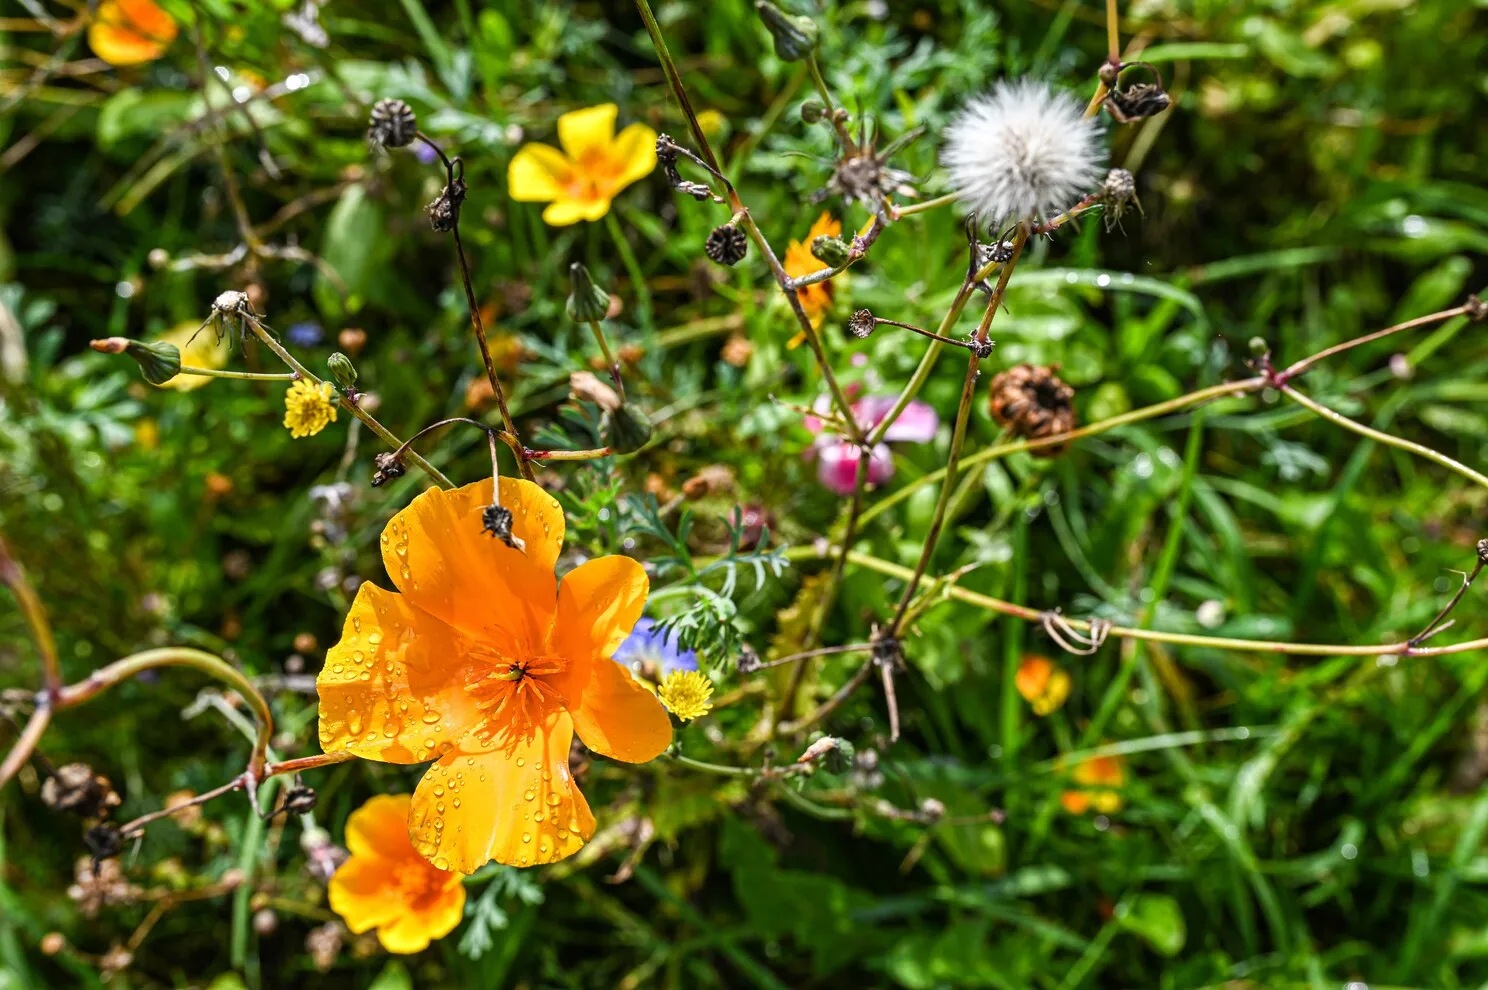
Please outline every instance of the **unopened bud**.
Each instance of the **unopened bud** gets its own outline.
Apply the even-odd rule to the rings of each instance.
[[[357,381],[358,374],[349,357],[338,351],[331,354],[327,360],[327,366],[331,374],[343,389],[351,389]]]
[[[800,114],[803,121],[809,124],[818,123],[826,117],[826,108],[822,103],[816,100],[808,100],[800,107]]]
[[[817,25],[810,18],[786,13],[769,0],[756,0],[756,10],[773,38],[775,51],[778,57],[785,61],[797,61],[809,55],[817,45],[819,33]]]
[[[288,814],[306,814],[315,808],[317,801],[316,792],[310,787],[303,785],[298,785],[291,788],[287,793],[285,798],[284,809]]]
[[[1479,561],[1488,566],[1488,539],[1484,539],[1477,542],[1476,550]]]
[[[837,237],[826,235],[819,235],[811,241],[810,249],[813,256],[831,267],[840,267],[848,261],[850,256],[850,247],[847,242]]]
[[[1269,345],[1264,339],[1258,336],[1255,336],[1249,339],[1248,345],[1251,355],[1256,358],[1260,358],[1269,354]]]
[[[570,265],[571,293],[567,301],[567,312],[571,319],[583,323],[600,321],[606,318],[610,304],[610,295],[593,281],[588,270],[582,263],[575,262]]]
[[[604,432],[607,445],[616,453],[621,454],[633,453],[645,445],[651,437],[652,427],[648,416],[641,410],[631,405],[622,405],[609,413],[604,424]]]
[[[111,337],[89,342],[91,348],[102,353],[117,354],[123,353],[132,358],[139,365],[143,379],[154,385],[163,385],[180,373],[181,365],[180,351],[176,345],[162,341],[145,342],[121,337]]]

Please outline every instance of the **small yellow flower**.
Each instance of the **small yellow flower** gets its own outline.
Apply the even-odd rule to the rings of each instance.
[[[562,150],[542,143],[529,143],[520,148],[509,165],[508,179],[510,196],[520,202],[549,202],[543,214],[544,221],[553,226],[566,226],[582,220],[597,221],[608,213],[613,197],[629,185],[649,174],[656,167],[656,132],[644,124],[632,123],[617,136],[614,129],[618,110],[615,104],[605,104],[560,115],[556,126]]]
[[[663,679],[658,687],[658,696],[666,708],[684,722],[706,715],[712,708],[710,700],[714,686],[705,674],[694,670],[674,670]]]
[[[1018,691],[1030,704],[1035,715],[1046,716],[1062,707],[1071,692],[1071,678],[1067,671],[1042,656],[1030,655],[1024,658],[1015,676],[1015,684]]]
[[[727,118],[719,111],[715,109],[708,109],[697,113],[697,121],[706,136],[710,138],[715,138],[722,134],[727,124]]]
[[[201,325],[193,320],[177,325],[159,336],[158,340],[174,344],[180,350],[182,366],[216,370],[225,366],[230,355],[230,342],[226,333],[220,336],[210,327],[197,332]],[[178,374],[160,387],[181,391],[195,390],[211,382],[213,378],[198,375]]]
[[[298,438],[315,435],[322,431],[328,423],[335,421],[337,416],[336,407],[332,400],[335,391],[329,382],[321,382],[317,385],[303,379],[298,379],[291,384],[285,398],[286,412],[283,425],[290,430],[293,437]]]
[[[395,953],[415,953],[454,930],[462,919],[465,897],[461,874],[435,868],[413,846],[407,826],[412,801],[408,794],[374,796],[348,817],[345,838],[351,857],[338,868],[328,884],[329,905],[357,935],[375,928],[385,950]]]

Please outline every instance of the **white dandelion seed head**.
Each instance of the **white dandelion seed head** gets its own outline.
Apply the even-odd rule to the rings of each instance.
[[[946,129],[941,161],[950,174],[952,187],[961,201],[989,222],[1051,216],[1065,209],[1098,185],[1106,156],[1102,128],[1096,120],[1085,116],[1081,100],[1039,80],[999,81],[989,93],[972,99]]]

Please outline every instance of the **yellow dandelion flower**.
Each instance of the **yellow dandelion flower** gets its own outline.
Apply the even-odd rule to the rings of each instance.
[[[664,677],[658,687],[658,696],[666,708],[684,722],[706,715],[711,709],[710,699],[714,687],[706,675],[694,670],[675,670]]]
[[[337,414],[333,400],[334,390],[329,382],[312,383],[302,378],[292,383],[285,397],[286,412],[283,425],[297,438],[316,435],[324,429],[327,424],[336,420]]]

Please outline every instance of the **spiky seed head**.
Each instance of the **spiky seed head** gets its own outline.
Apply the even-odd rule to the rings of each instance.
[[[728,223],[714,229],[705,241],[705,252],[712,261],[727,266],[734,266],[747,255],[748,243],[746,234],[736,226]]]
[[[997,83],[989,93],[971,100],[948,127],[941,162],[950,173],[951,183],[963,205],[991,221],[1052,215],[1068,207],[1100,181],[1100,168],[1106,156],[1099,122],[1085,116],[1080,100],[1041,81],[1025,79]]]
[[[413,141],[417,133],[416,117],[413,110],[402,100],[387,98],[378,101],[373,107],[370,114],[368,141],[375,146],[388,148],[405,147]]]

